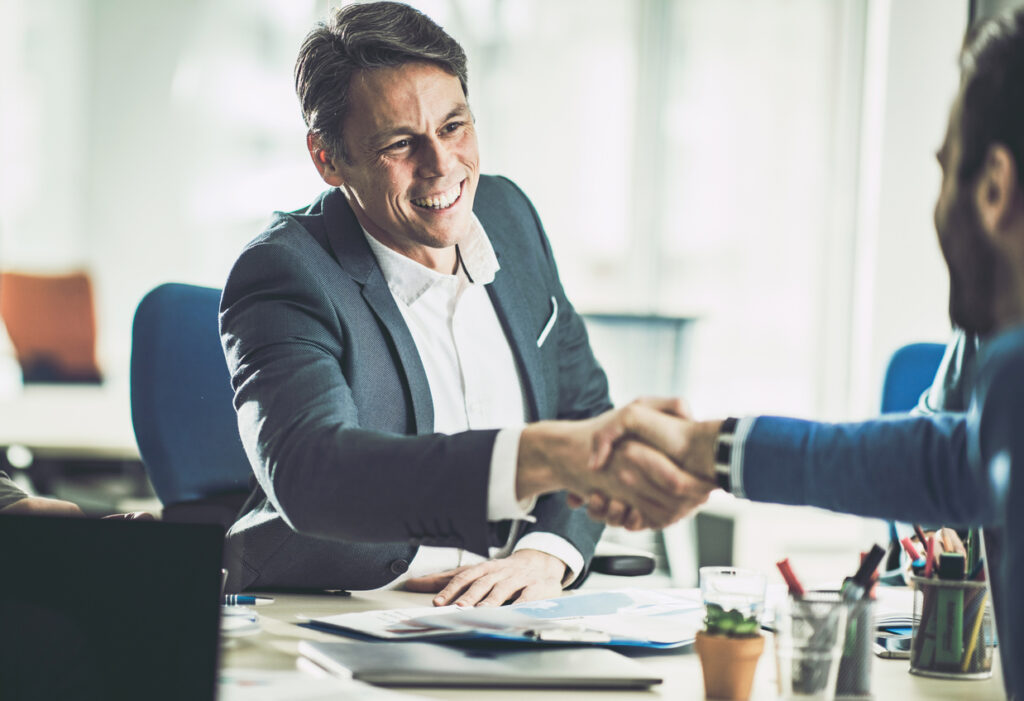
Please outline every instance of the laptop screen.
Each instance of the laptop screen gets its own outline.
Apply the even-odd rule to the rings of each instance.
[[[223,533],[219,526],[193,524],[49,517],[0,516],[0,699],[186,699],[211,700],[215,698],[218,649],[220,577]]]

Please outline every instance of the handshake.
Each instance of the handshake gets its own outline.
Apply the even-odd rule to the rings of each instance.
[[[722,421],[697,422],[691,419],[682,401],[677,399],[640,399],[622,408],[583,421],[542,421],[525,427],[520,442],[516,480],[517,497],[521,499],[563,489],[568,491],[570,504],[575,507],[586,505],[590,518],[629,529],[662,528],[684,517],[706,500],[716,486],[713,450]]]

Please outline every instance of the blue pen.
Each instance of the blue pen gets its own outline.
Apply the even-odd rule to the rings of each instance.
[[[267,597],[261,597],[246,595],[224,595],[222,604],[226,606],[241,605],[253,605],[257,606],[266,605],[274,603],[274,599]]]

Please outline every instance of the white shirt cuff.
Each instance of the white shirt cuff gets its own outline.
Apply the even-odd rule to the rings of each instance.
[[[743,486],[743,457],[745,442],[754,424],[756,417],[745,417],[738,420],[733,435],[730,462],[730,493],[741,498],[745,498],[745,492]]]
[[[531,532],[522,537],[513,548],[513,552],[524,549],[531,549],[543,552],[553,556],[564,562],[568,570],[562,581],[563,588],[574,582],[582,571],[584,566],[583,557],[573,545],[563,538],[552,533],[544,532]]]
[[[515,489],[519,444],[523,426],[501,429],[496,436],[492,452],[488,493],[488,502],[487,517],[489,521],[512,520],[520,520],[534,522],[535,518],[529,512],[535,507],[536,497],[519,501],[515,497]]]

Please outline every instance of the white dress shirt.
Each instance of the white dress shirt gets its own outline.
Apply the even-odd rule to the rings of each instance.
[[[364,229],[365,236],[414,341],[430,387],[434,413],[434,431],[451,435],[466,430],[499,428],[491,458],[487,516],[490,521],[510,519],[529,520],[534,500],[516,501],[515,482],[519,440],[526,415],[525,398],[514,356],[484,285],[491,283],[500,268],[489,240],[480,222],[473,216],[471,230],[458,247],[462,263],[455,274],[443,274],[426,267],[380,243]],[[514,547],[492,548],[491,557],[505,557],[511,550],[536,549],[558,557],[569,569],[563,584],[573,581],[583,569],[583,556],[566,539],[548,532],[532,532],[521,538]],[[420,546],[407,572],[387,587],[396,587],[407,579],[484,561],[480,555],[456,548]]]

